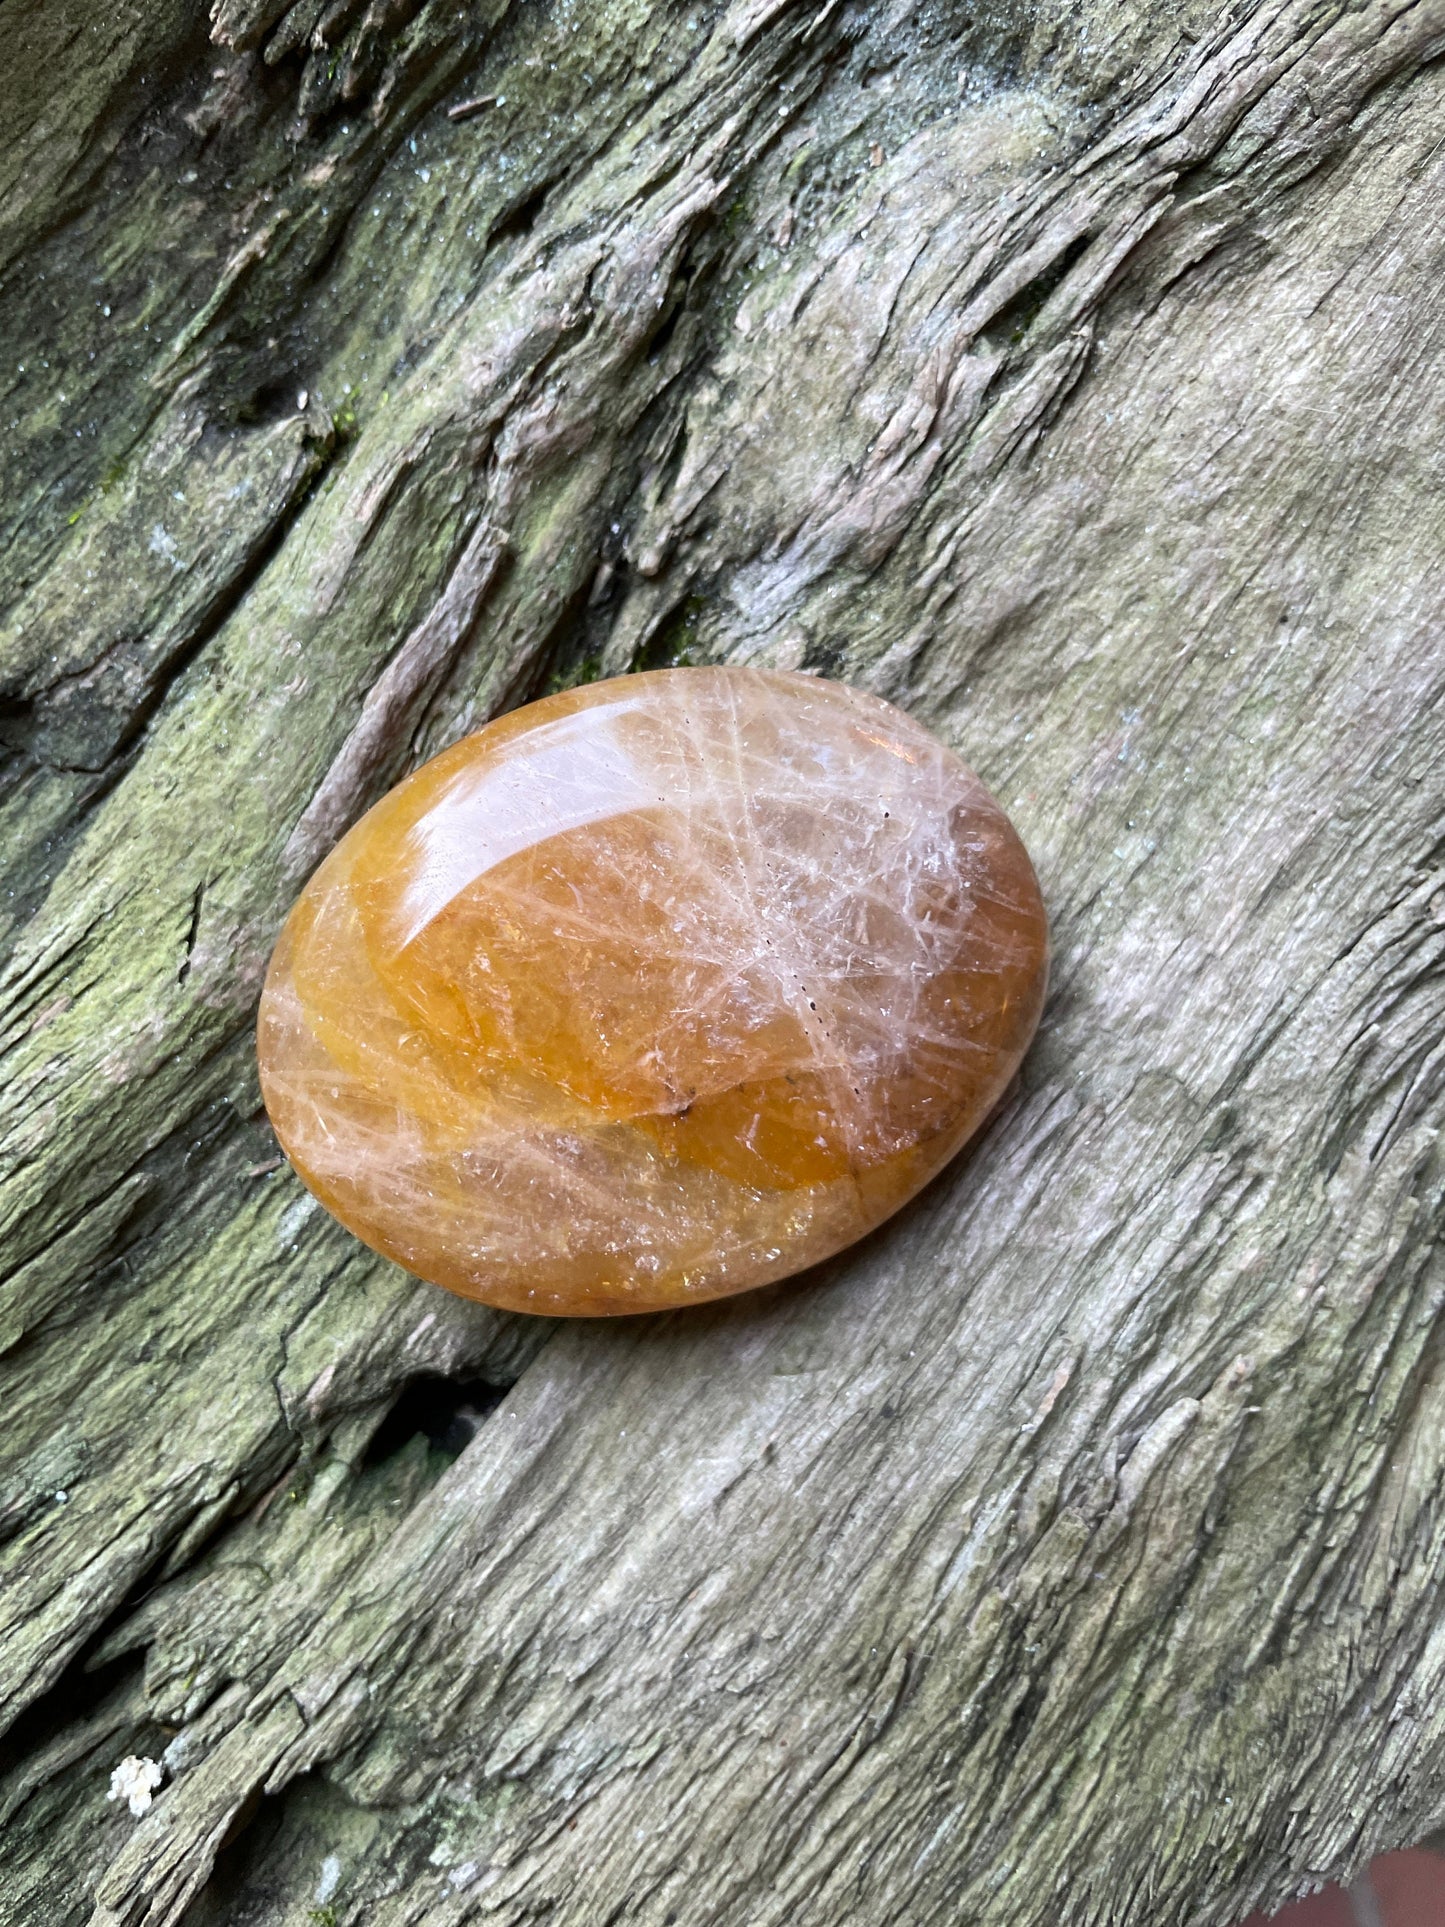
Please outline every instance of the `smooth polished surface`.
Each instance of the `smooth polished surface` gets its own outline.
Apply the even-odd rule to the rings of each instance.
[[[424,1278],[492,1304],[561,1315],[631,1312],[700,1301],[784,1277],[852,1242],[905,1203],[978,1128],[1012,1077],[1039,1018],[1047,969],[1046,919],[1029,857],[997,803],[952,752],[891,704],[814,676],[696,667],[656,672],[570,690],[503,717],[420,768],[358,822],[313,877],[285,925],[267,976],[258,1027],[262,1088],[278,1138],[306,1184],[359,1237]]]

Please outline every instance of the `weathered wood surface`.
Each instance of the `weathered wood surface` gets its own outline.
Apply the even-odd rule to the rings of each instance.
[[[0,1923],[424,1923],[1215,1924],[1424,1834],[1445,1809],[1445,1269],[1439,1260],[1445,927],[1440,761],[1445,745],[1445,0],[939,5],[217,0],[214,23],[186,0],[0,4],[3,868],[0,1687],[7,1718]],[[1020,1090],[979,1149],[866,1246],[794,1288],[677,1319],[556,1328],[466,1307],[372,1259],[273,1167],[249,1038],[260,969],[297,880],[366,802],[417,757],[550,682],[689,655],[816,667],[898,699],[960,746],[1002,796],[1035,852],[1056,925],[1055,989]],[[127,1754],[164,1760],[167,1783],[142,1819],[105,1796]]]

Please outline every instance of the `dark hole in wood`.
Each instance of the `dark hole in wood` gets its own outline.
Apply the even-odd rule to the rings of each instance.
[[[530,233],[545,202],[550,183],[542,182],[514,206],[505,212],[491,231],[489,238],[489,244],[525,236]]]
[[[506,1395],[506,1389],[479,1379],[457,1381],[429,1373],[408,1381],[368,1446],[363,1463],[375,1466],[393,1456],[417,1436],[425,1437],[429,1446],[455,1460]]]

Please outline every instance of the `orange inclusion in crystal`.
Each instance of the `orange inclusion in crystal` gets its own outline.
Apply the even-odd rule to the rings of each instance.
[[[838,684],[774,672],[705,668],[662,671],[568,691],[506,716],[432,760],[370,810],[318,870],[287,920],[267,975],[258,1028],[263,1093],[280,1141],[306,1184],[360,1238],[424,1278],[492,1304],[563,1315],[645,1310],[696,1302],[784,1277],[854,1241],[910,1198],[980,1125],[1013,1075],[1037,1023],[1046,979],[1047,923],[1029,858],[999,806],[952,752],[890,704]]]

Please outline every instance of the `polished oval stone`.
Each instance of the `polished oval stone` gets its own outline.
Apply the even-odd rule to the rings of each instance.
[[[262,1089],[279,1140],[308,1187],[364,1241],[427,1280],[496,1305],[562,1315],[631,1312],[704,1300],[784,1277],[856,1240],[910,1198],[979,1127],[1012,1077],[1037,1023],[1046,979],[1047,925],[1031,861],[1000,807],[954,753],[891,704],[820,678],[743,669],[685,668],[631,676],[558,694],[502,718],[429,762],[374,806],[321,866],[292,911],[269,967],[258,1021]]]

